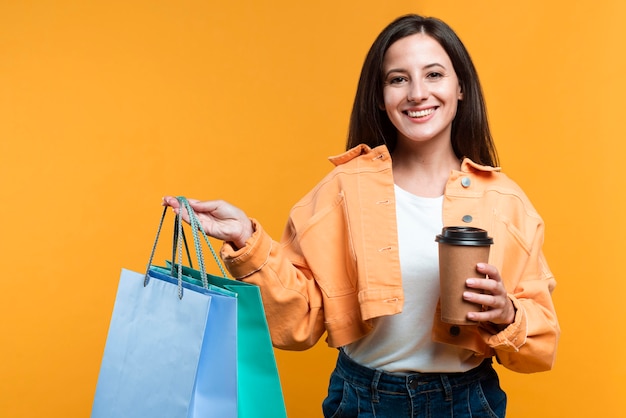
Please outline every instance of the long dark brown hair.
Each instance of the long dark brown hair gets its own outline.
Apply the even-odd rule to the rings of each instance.
[[[458,158],[467,157],[480,164],[498,166],[498,157],[488,123],[485,103],[477,72],[469,54],[462,42],[451,28],[439,19],[411,14],[397,18],[382,31],[372,45],[363,64],[352,111],[346,147],[348,149],[362,143],[375,147],[386,143],[390,151],[394,150],[397,140],[397,131],[381,106],[383,102],[383,64],[385,53],[392,44],[398,40],[417,33],[425,34],[436,40],[448,54],[458,78],[463,97],[459,102],[456,115],[452,123],[451,136],[452,147]]]

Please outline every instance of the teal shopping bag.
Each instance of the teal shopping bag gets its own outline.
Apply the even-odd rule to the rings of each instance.
[[[237,355],[238,409],[240,418],[286,418],[286,410],[278,371],[259,288],[255,285],[228,278],[199,222],[195,216],[190,216],[191,229],[196,253],[202,253],[200,237],[201,235],[216,260],[224,277],[208,274],[202,264],[198,269],[182,266],[183,281],[198,285],[205,279],[210,289],[223,289],[237,295]],[[152,267],[160,272],[175,271],[181,266],[168,261],[166,267]],[[187,211],[194,214],[188,203],[184,205]],[[173,259],[182,259],[182,254],[173,255]],[[191,258],[187,249],[189,262],[191,265]],[[181,238],[184,242],[184,235],[181,230]],[[198,262],[204,263],[199,257]]]
[[[152,268],[152,260],[163,222],[162,218],[146,273],[142,274],[126,270],[122,271],[102,361],[92,409],[92,418],[234,418],[238,417],[237,382],[237,294],[228,290],[209,285],[206,279],[195,283],[184,281],[182,266],[174,270],[162,271]]]

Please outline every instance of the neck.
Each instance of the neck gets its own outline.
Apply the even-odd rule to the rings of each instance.
[[[426,197],[434,197],[441,196],[444,192],[445,186],[452,170],[459,170],[461,164],[451,148],[430,150],[404,147],[400,146],[395,149],[393,153],[393,167],[394,181],[399,187],[416,195]]]

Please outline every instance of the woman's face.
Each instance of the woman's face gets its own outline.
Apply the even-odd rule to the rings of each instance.
[[[449,147],[451,133],[451,124],[456,114],[458,101],[463,98],[459,82],[449,57],[441,45],[430,36],[418,33],[401,39],[392,44],[385,53],[383,65],[383,86],[384,108],[389,118],[398,131],[398,143],[409,141],[413,143],[441,143]]]

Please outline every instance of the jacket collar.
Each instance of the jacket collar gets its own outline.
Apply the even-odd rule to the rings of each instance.
[[[461,168],[461,172],[471,172],[475,171],[490,172],[499,171],[502,169],[499,167],[493,167],[476,163],[470,159],[465,156],[462,161]]]
[[[391,156],[385,144],[372,148],[365,144],[360,144],[338,155],[329,157],[330,162],[337,166],[344,164],[359,156],[371,153],[379,155]],[[464,157],[461,164],[461,172],[473,172],[475,171],[488,172],[501,171],[500,167],[493,167],[479,164],[466,157]]]
[[[371,153],[375,153],[381,155],[385,154],[390,155],[385,145],[379,146],[373,149],[369,146],[365,144],[360,144],[343,153],[338,155],[329,157],[330,162],[337,166],[344,164],[362,155],[365,155]]]

